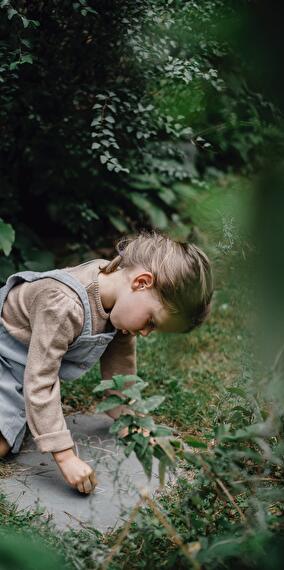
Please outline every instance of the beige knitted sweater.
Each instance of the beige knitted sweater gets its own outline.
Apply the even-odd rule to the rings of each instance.
[[[81,334],[84,320],[84,311],[81,300],[75,291],[68,286],[52,278],[44,278],[30,283],[26,282],[18,284],[11,289],[4,303],[1,322],[10,334],[29,347],[24,376],[24,392],[27,422],[39,450],[43,452],[60,451],[74,446],[70,432],[67,428],[61,405],[59,371],[62,358],[71,343]],[[93,263],[83,266],[68,267],[62,268],[78,280],[86,287],[92,314],[92,334],[107,332],[114,329],[104,308],[100,296],[98,277],[99,268],[108,262],[104,259],[95,259]],[[101,379],[110,379],[113,374],[136,374],[136,337],[118,331],[114,338],[108,345],[100,360]]]

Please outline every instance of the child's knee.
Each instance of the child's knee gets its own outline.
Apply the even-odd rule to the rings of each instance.
[[[10,447],[8,443],[1,433],[0,434],[0,457],[2,457],[2,458],[6,456],[10,450]]]

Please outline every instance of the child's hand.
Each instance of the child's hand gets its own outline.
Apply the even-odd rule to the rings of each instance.
[[[71,487],[76,488],[79,492],[87,494],[93,491],[97,483],[95,472],[90,466],[75,455],[73,449],[69,449],[61,452],[54,452],[53,456],[65,480]]]

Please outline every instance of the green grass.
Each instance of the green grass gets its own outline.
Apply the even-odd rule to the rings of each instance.
[[[238,381],[241,370],[239,359],[240,351],[241,325],[232,307],[227,309],[226,314],[217,303],[212,312],[210,320],[199,329],[187,335],[158,335],[154,338],[141,339],[138,352],[139,375],[149,382],[148,393],[163,393],[165,400],[158,413],[167,424],[174,425],[182,434],[186,431],[193,433],[209,429],[216,418],[218,404],[226,392],[226,387],[230,386]]]

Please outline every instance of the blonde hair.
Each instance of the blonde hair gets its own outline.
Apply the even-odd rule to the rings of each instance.
[[[210,313],[213,290],[213,278],[209,260],[205,253],[194,244],[177,241],[160,232],[143,230],[135,236],[123,238],[116,242],[115,247],[118,255],[104,267],[100,268],[100,272],[107,274],[115,271],[118,267],[125,268],[141,265],[153,274],[153,285],[160,301],[169,314],[176,316],[186,323],[184,332],[189,332],[204,321]]]

